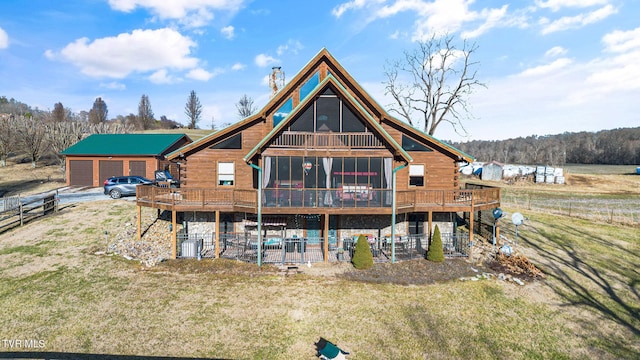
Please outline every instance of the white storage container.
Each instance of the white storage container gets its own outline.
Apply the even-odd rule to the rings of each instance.
[[[191,258],[195,258],[197,255],[197,244],[196,240],[185,240],[181,245],[181,257]]]

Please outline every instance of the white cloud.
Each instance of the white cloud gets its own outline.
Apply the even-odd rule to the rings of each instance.
[[[241,63],[237,63],[233,65],[232,65],[231,69],[234,71],[238,71],[242,70],[246,68],[246,65]]]
[[[513,14],[508,14],[508,5],[503,5],[498,8],[482,8],[477,11],[470,9],[476,1],[472,0],[396,0],[391,2],[375,0],[366,1],[362,0],[354,0],[342,4],[334,8],[332,12],[335,17],[341,17],[346,11],[366,9],[372,13],[364,22],[369,22],[398,15],[405,12],[415,14],[416,19],[414,23],[413,33],[411,36],[412,40],[423,40],[430,37],[434,34],[450,33],[459,31],[466,25],[474,26],[472,30],[464,30],[461,37],[468,38],[478,37],[495,27],[522,27],[526,26],[524,10],[518,11]],[[400,34],[396,32],[390,38],[396,38]]]
[[[234,38],[235,35],[234,30],[235,30],[233,26],[227,26],[221,29],[221,33],[225,38],[230,40]]]
[[[548,8],[553,11],[557,11],[563,8],[581,8],[594,6],[599,5],[607,4],[611,0],[546,0],[548,1],[537,0],[536,5],[541,8]]]
[[[360,9],[364,7],[369,3],[379,3],[384,1],[376,0],[352,0],[341,4],[337,6],[332,9],[332,14],[338,18],[342,16],[346,11],[354,9]]]
[[[607,5],[603,7],[588,13],[583,13],[575,16],[567,17],[562,17],[554,21],[550,21],[544,17],[539,24],[543,25],[542,34],[546,34],[571,29],[577,29],[602,20],[613,14],[617,13],[617,9],[611,5]]]
[[[213,11],[222,11],[237,12],[244,5],[244,0],[109,0],[109,4],[113,9],[124,12],[130,12],[134,10],[138,7],[147,9],[153,14],[163,20],[176,20],[190,27],[200,27],[208,24],[214,17]]]
[[[531,77],[540,76],[556,72],[560,69],[565,68],[572,63],[572,60],[568,58],[560,58],[548,64],[542,65],[524,70],[517,76],[527,77]]]
[[[640,28],[627,31],[614,31],[602,37],[603,56],[587,62],[576,62],[567,58],[559,58],[548,64],[528,69],[501,82],[512,87],[509,91],[516,97],[528,97],[550,111],[563,111],[570,108],[574,118],[578,112],[595,125],[589,127],[585,126],[582,130],[597,129],[595,121],[618,116],[628,122],[633,122],[628,114],[633,113],[633,108],[640,93],[640,83],[636,80],[640,78]],[[548,58],[550,54],[557,56],[566,52],[563,48],[554,47],[545,54]],[[571,120],[578,122],[584,118],[575,118]],[[524,91],[530,95],[518,94]],[[493,84],[488,87],[493,90]],[[538,111],[543,112],[542,108]]]
[[[113,81],[115,82],[105,83],[101,83],[100,86],[101,88],[105,88],[111,90],[120,90],[118,91],[126,90],[126,85],[118,82]]]
[[[255,57],[254,61],[257,66],[262,67],[266,67],[270,65],[275,64],[279,62],[279,60],[268,55],[264,54],[260,54]]]
[[[504,6],[498,9],[483,9],[480,14],[480,18],[484,19],[484,22],[474,30],[470,31],[465,31],[461,34],[463,38],[474,38],[479,36],[485,33],[489,30],[493,28],[505,25],[505,20],[507,17],[507,13],[508,5],[504,5]],[[506,22],[508,23],[508,19]]]
[[[1,27],[0,29],[0,49],[4,49],[8,47],[9,41],[9,37],[7,33]]]
[[[212,72],[207,71],[201,68],[195,68],[197,69],[193,69],[186,74],[186,77],[196,80],[203,81],[207,81],[212,78],[222,73],[224,73],[224,69],[216,69]]]
[[[595,60],[590,64],[591,68],[590,74],[585,81],[586,86],[582,90],[579,95],[582,98],[596,98],[612,92],[625,92],[640,89],[640,83],[636,80],[640,78],[640,27],[635,29],[627,31],[614,31],[602,37],[605,52],[612,55]]]
[[[153,83],[158,84],[171,84],[175,83],[179,80],[178,79],[168,74],[167,70],[165,69],[160,69],[155,72],[149,76],[149,80]]]
[[[612,52],[619,52],[626,51],[634,49],[640,49],[640,27],[629,31],[614,31],[611,33],[605,35],[602,40],[605,45],[605,50]]]
[[[61,58],[79,67],[84,74],[94,77],[100,77],[123,78],[133,72],[146,72],[170,69],[182,70],[194,68],[198,65],[198,59],[190,56],[190,50],[197,45],[188,37],[184,36],[172,29],[165,28],[156,30],[135,30],[131,33],[124,33],[117,36],[97,39],[92,42],[87,38],[80,38],[64,47],[59,54]],[[50,58],[55,55],[50,50],[45,53]]]
[[[286,53],[290,53],[295,55],[298,54],[299,50],[301,50],[304,48],[303,46],[299,41],[290,39],[285,45],[281,45],[277,48],[276,52],[278,56],[281,56]]]
[[[560,46],[556,46],[554,47],[553,47],[546,52],[545,53],[545,57],[550,58],[554,58],[559,56],[564,55],[567,53],[567,49],[564,48]]]

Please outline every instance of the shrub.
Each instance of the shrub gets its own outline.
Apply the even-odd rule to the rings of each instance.
[[[428,248],[427,255],[427,260],[435,262],[444,262],[445,258],[444,257],[442,241],[440,231],[438,226],[436,224],[433,235],[432,240]]]
[[[352,258],[352,263],[356,269],[368,269],[372,267],[374,263],[373,260],[373,256],[367,239],[364,235],[360,235],[356,244],[354,254]]]

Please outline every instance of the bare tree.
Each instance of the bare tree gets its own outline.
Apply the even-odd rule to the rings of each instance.
[[[107,120],[108,112],[107,105],[101,97],[98,97],[94,102],[93,106],[88,115],[90,123],[95,124],[103,123]]]
[[[457,49],[451,35],[439,36],[433,35],[430,39],[418,42],[418,48],[412,51],[404,51],[404,59],[389,61],[385,67],[385,74],[387,78],[385,85],[385,94],[390,94],[396,102],[391,105],[390,111],[406,119],[408,123],[417,128],[422,128],[424,132],[433,135],[438,127],[442,122],[449,123],[457,133],[467,134],[463,122],[470,117],[467,98],[477,86],[486,86],[476,79],[477,72],[471,68],[478,63],[471,61],[471,56],[477,51],[477,45],[468,43],[464,41],[461,49]]]
[[[236,104],[236,107],[238,112],[238,116],[242,119],[247,117],[253,114],[257,109],[254,105],[254,100],[250,97],[248,97],[245,93]]]
[[[129,133],[134,130],[134,127],[128,124],[122,124],[117,122],[115,123],[107,123],[91,124],[88,132],[92,134],[124,134]]]
[[[68,119],[70,114],[70,111],[64,108],[63,103],[59,102],[54,105],[54,109],[52,112],[52,120],[55,122],[60,122],[64,121]]]
[[[130,113],[130,114],[124,117],[124,121],[120,123],[122,123],[134,129],[139,130],[143,129],[143,128],[139,120],[139,117],[132,113]]]
[[[190,121],[188,127],[191,129],[195,129],[200,119],[202,111],[202,106],[194,90],[192,90],[185,106],[185,113],[188,117]]]
[[[86,123],[82,123],[74,121],[65,121],[63,122],[53,121],[46,124],[46,140],[52,151],[58,159],[60,165],[64,170],[65,162],[64,156],[59,154],[64,150],[80,141],[87,130],[86,127],[87,127]]]
[[[29,155],[33,168],[35,168],[38,160],[46,149],[46,129],[44,125],[46,113],[38,112],[38,118],[31,115],[20,116],[17,128],[18,138],[20,142],[22,150]]]
[[[151,107],[149,99],[147,95],[143,94],[140,101],[138,109],[138,117],[143,129],[147,130],[153,128],[155,123],[154,115]]]
[[[2,167],[6,166],[6,161],[9,154],[14,151],[17,144],[16,139],[16,128],[14,119],[14,115],[4,114],[0,114],[0,166]]]

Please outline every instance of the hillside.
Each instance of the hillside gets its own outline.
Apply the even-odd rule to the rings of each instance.
[[[553,135],[541,136],[533,135],[528,137],[494,141],[447,142],[459,149],[473,156],[479,161],[487,162],[494,160],[504,163],[537,164],[559,166],[566,164],[595,164],[618,165],[640,165],[640,127],[589,132],[567,133]]]

